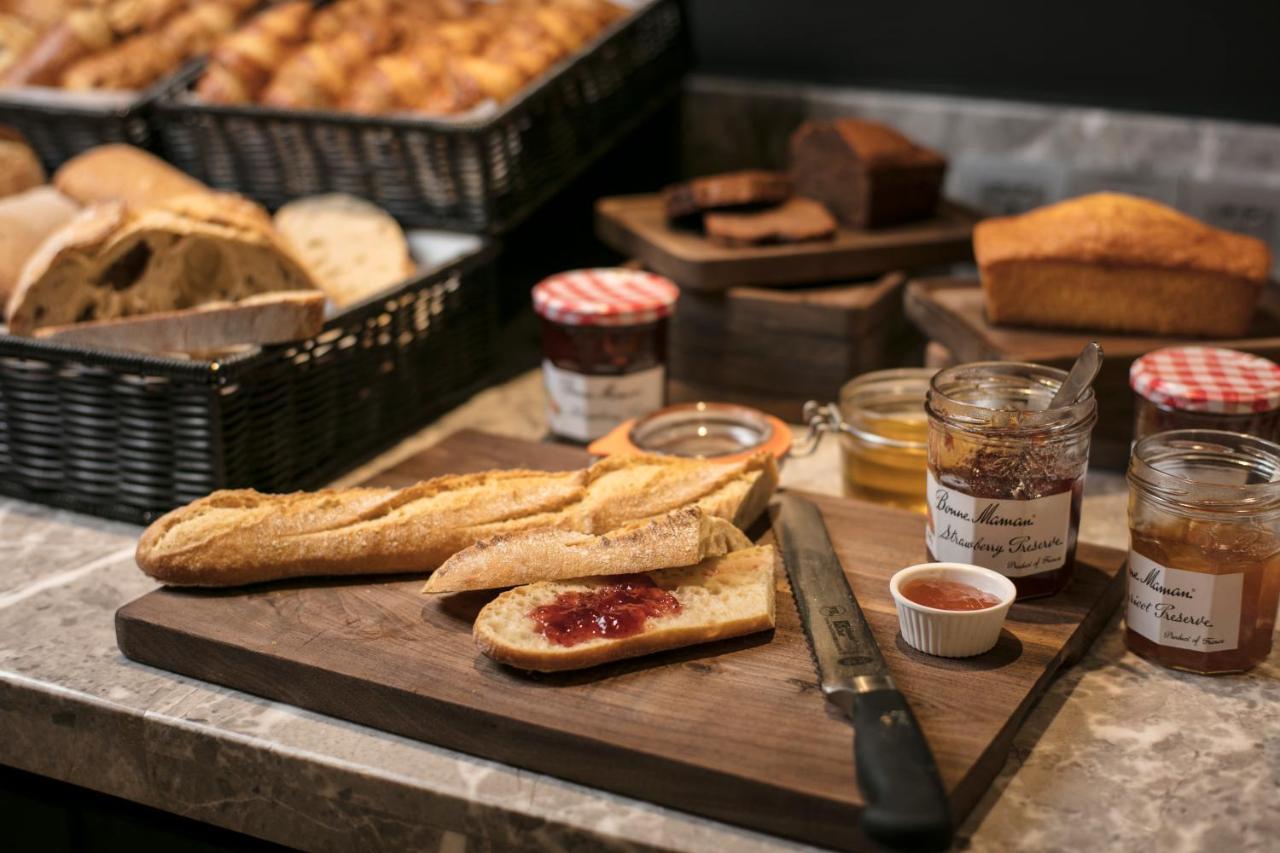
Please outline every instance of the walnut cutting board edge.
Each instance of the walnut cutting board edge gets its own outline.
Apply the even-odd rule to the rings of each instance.
[[[508,670],[477,654],[470,638],[470,617],[487,596],[428,599],[418,594],[421,578],[280,583],[245,590],[191,591],[159,589],[123,607],[116,616],[120,650],[134,660],[436,744],[694,813],[809,842],[844,848],[865,846],[855,829],[861,801],[854,779],[851,725],[826,707],[785,577],[780,579],[776,631],[555,676],[531,676]],[[1081,545],[1082,570],[1068,592],[1043,602],[1016,606],[995,651],[967,662],[929,658],[909,649],[900,639],[886,580],[896,568],[924,560],[921,517],[840,498],[812,496],[824,513],[834,544],[897,681],[911,700],[935,753],[958,819],[968,813],[1002,766],[1015,729],[1057,669],[1085,650],[1120,600],[1123,553]],[[437,474],[501,467],[575,468],[588,461],[582,450],[463,431],[373,479],[373,484],[398,486]]]

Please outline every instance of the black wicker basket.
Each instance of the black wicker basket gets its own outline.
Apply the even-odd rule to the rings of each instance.
[[[16,128],[27,138],[47,169],[51,171],[72,157],[94,146],[109,143],[125,143],[148,148],[152,138],[147,117],[147,107],[163,89],[170,85],[167,81],[143,92],[73,93],[51,88],[33,87],[0,90],[0,123]]]
[[[481,387],[493,368],[496,343],[494,249],[486,247],[349,309],[327,322],[323,334],[302,343],[260,349],[220,361],[193,361],[112,353],[0,335],[0,493],[115,519],[145,523],[163,512],[221,488],[249,487],[275,492],[317,487],[413,431]]]
[[[200,69],[188,69],[151,108],[158,149],[176,166],[215,187],[242,192],[273,208],[297,197],[326,192],[348,192],[373,200],[406,224],[478,232],[503,232],[527,216],[676,92],[689,55],[677,0],[652,0],[602,34],[597,41],[486,119],[450,121],[400,117],[369,117],[331,111],[292,111],[256,106],[220,106],[201,103],[188,93]]]

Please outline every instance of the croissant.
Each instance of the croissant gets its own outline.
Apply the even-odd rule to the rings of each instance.
[[[12,14],[0,14],[0,70],[7,68],[19,59],[36,40],[37,34],[33,25],[19,16]]]
[[[242,103],[254,100],[268,83],[274,70],[305,37],[307,23],[312,14],[312,5],[306,0],[293,0],[272,7],[256,15],[241,29],[222,40],[212,51],[207,68],[196,87],[196,93],[205,100],[216,103]]]
[[[272,106],[291,109],[329,107],[339,103],[350,85],[354,73],[371,59],[373,53],[366,39],[359,32],[346,32],[331,41],[309,43],[284,63],[263,92],[260,102]]]
[[[186,0],[112,0],[103,7],[108,23],[114,33],[118,36],[126,36],[140,32],[154,32],[164,20],[188,4]]]
[[[204,2],[196,4],[186,11],[177,15],[166,23],[160,33],[162,41],[183,61],[210,51],[221,37],[230,32],[244,9],[235,0],[219,0],[219,2]]]
[[[180,59],[163,40],[158,33],[144,33],[124,40],[114,47],[76,62],[61,75],[60,86],[72,90],[107,89],[118,90],[131,90],[145,87],[178,63]]]
[[[431,84],[438,80],[445,70],[447,54],[439,48],[417,46],[403,52],[375,58],[356,79],[343,106],[354,111],[369,114],[401,111],[411,109],[421,101]]]
[[[36,41],[25,54],[8,69],[0,80],[2,85],[54,85],[63,71],[72,64],[93,53],[107,48],[115,39],[104,12],[98,9],[83,9],[73,11]]]

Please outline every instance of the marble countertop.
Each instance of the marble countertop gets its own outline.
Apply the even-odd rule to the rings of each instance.
[[[0,732],[0,762],[281,843],[318,850],[381,847],[460,851],[510,849],[801,850],[796,844],[439,748],[132,663],[116,649],[112,615],[117,607],[154,587],[132,562],[139,528],[0,498]],[[1060,675],[1015,738],[1010,759],[987,795],[960,829],[958,846],[976,850],[1037,849],[1267,850],[1280,833],[1280,654],[1247,675],[1205,678],[1164,670],[1126,652],[1117,617],[1082,661]],[[342,482],[355,482],[462,427],[526,437],[545,433],[538,375],[532,372],[482,394]],[[1124,480],[1113,474],[1090,475],[1081,538],[1125,547]],[[832,493],[840,490],[835,442],[828,442],[815,456],[787,464],[783,484]]]

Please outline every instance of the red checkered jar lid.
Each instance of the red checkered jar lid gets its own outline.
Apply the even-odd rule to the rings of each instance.
[[[679,295],[677,286],[667,278],[643,271],[614,268],[597,268],[565,272],[549,277],[535,286],[532,292],[535,311],[543,318],[565,325],[592,325],[625,326],[641,325],[671,315]]]
[[[1245,414],[1280,409],[1280,366],[1265,358],[1228,349],[1205,347],[1174,347],[1153,351],[1136,360],[1130,368],[1130,385],[1137,393],[1163,408],[1186,411],[1226,414]]]

